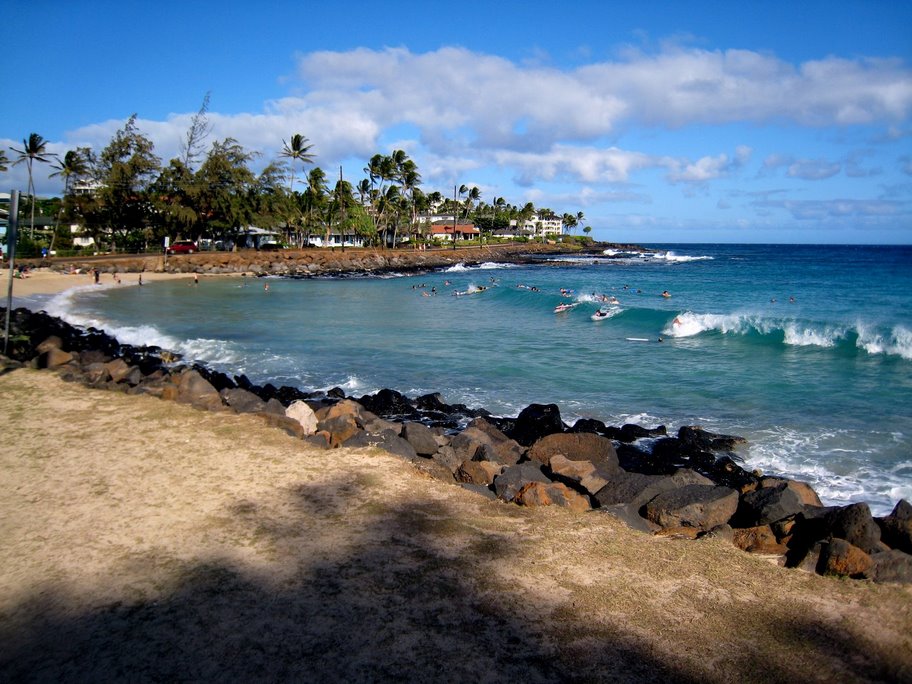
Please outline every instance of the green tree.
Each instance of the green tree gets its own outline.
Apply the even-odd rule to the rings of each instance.
[[[88,175],[90,171],[89,158],[90,149],[86,148],[77,148],[77,150],[70,150],[65,153],[63,160],[58,159],[51,165],[56,171],[50,174],[48,178],[62,177],[64,180],[64,197],[68,196],[71,192],[72,182]]]
[[[203,155],[205,140],[211,132],[212,126],[207,115],[211,93],[207,92],[199,110],[193,117],[185,138],[180,144],[180,160],[184,166],[192,171],[197,161]]]
[[[109,231],[115,246],[133,250],[144,249],[150,236],[146,235],[145,230],[151,224],[154,214],[148,189],[160,171],[160,160],[154,153],[154,143],[138,130],[135,113],[128,120],[123,128],[115,133],[111,141],[98,157],[96,173],[101,186],[96,194],[95,212],[92,221],[95,225]]]
[[[256,153],[247,151],[234,138],[226,138],[213,144],[195,179],[196,195],[195,199],[201,234],[227,239],[235,239],[241,227],[249,224],[253,216],[253,208],[249,195],[257,180],[248,164],[256,157]]]
[[[305,189],[303,201],[304,217],[304,233],[303,246],[309,245],[310,235],[320,229],[324,222],[321,218],[325,216],[326,211],[328,188],[326,174],[320,167],[314,167],[308,174],[307,188]]]
[[[283,141],[283,148],[280,156],[285,157],[290,159],[292,164],[290,178],[289,191],[292,192],[295,180],[295,175],[294,162],[300,161],[304,164],[313,162],[315,156],[309,152],[313,147],[305,136],[297,133],[291,136],[290,143]]]
[[[195,206],[197,194],[194,175],[181,159],[172,159],[168,166],[163,169],[151,187],[151,194],[156,217],[152,238],[156,242],[167,236],[173,239],[185,238],[198,239],[199,235],[197,228],[198,216]]]
[[[31,207],[30,230],[30,238],[34,238],[35,191],[33,177],[33,166],[35,162],[42,163],[48,163],[55,156],[47,152],[47,142],[38,133],[31,133],[28,138],[22,141],[22,150],[10,146],[11,150],[19,155],[13,166],[26,162],[28,174],[28,191]]]

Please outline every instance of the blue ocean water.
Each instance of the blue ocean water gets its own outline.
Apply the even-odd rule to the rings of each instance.
[[[198,287],[176,280],[143,287],[108,287],[59,296],[46,309],[79,324],[100,326],[130,344],[159,344],[229,372],[245,373],[252,380],[312,389],[339,386],[355,397],[388,386],[411,396],[440,391],[446,400],[514,416],[530,402],[557,403],[566,422],[589,416],[615,425],[633,421],[647,426],[697,424],[713,431],[742,435],[750,441],[744,456],[749,467],[809,481],[829,505],[864,500],[882,515],[901,497],[912,498],[912,247],[885,246],[699,245],[652,245],[646,254],[608,254],[592,257],[543,259],[539,265],[517,267],[493,263],[415,276],[333,280],[251,279],[204,279]],[[590,318],[602,306],[609,315],[600,321]],[[564,313],[553,312],[560,303],[576,304]]]

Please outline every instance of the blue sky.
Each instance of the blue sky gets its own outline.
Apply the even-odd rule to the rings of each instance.
[[[328,171],[343,166],[347,178],[357,182],[370,155],[402,148],[418,163],[425,191],[451,192],[454,184],[478,185],[485,201],[501,195],[514,205],[530,201],[559,213],[583,211],[597,239],[646,243],[675,242],[912,243],[912,2],[512,2],[279,2],[255,4],[231,2],[62,2],[5,0],[6,16],[15,18],[4,33],[5,93],[0,110],[0,145],[7,150],[35,131],[58,153],[87,144],[100,151],[133,112],[165,162],[173,156],[205,94],[210,92],[211,141],[232,137],[259,154],[258,166],[273,160],[290,134],[302,133],[314,144],[316,163]],[[38,194],[60,194],[60,183],[40,164],[34,173]],[[27,189],[24,163],[0,176],[0,189]]]

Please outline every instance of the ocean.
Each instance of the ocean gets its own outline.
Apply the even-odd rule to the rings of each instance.
[[[912,246],[710,245],[651,245],[646,253],[614,253],[574,258],[544,258],[534,267],[490,263],[429,274],[337,279],[203,279],[198,287],[176,280],[139,287],[80,288],[49,300],[46,310],[79,325],[94,325],[130,344],[156,344],[229,373],[245,373],[253,382],[297,386],[307,390],[340,387],[355,398],[388,386],[412,397],[439,391],[446,402],[485,408],[499,415],[515,415],[529,403],[557,403],[566,422],[589,416],[613,424],[667,425],[670,433],[685,424],[749,439],[743,454],[748,468],[808,481],[829,506],[867,500],[875,514],[887,514],[899,498],[912,499]],[[553,310],[562,303],[575,305],[560,314]],[[602,306],[607,315],[598,321],[591,318]]]

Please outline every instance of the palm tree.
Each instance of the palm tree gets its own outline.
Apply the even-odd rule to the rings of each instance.
[[[302,246],[308,245],[311,232],[314,227],[314,214],[322,215],[324,206],[326,202],[327,189],[327,179],[324,171],[321,168],[317,167],[310,171],[308,178],[308,186],[305,191],[305,205],[308,217],[306,223],[304,240]]]
[[[309,152],[314,147],[305,136],[297,133],[291,136],[290,144],[283,139],[283,149],[280,156],[288,158],[292,160],[292,170],[289,191],[292,192],[295,179],[294,161],[299,160],[304,164],[314,162],[314,155]]]
[[[51,165],[57,170],[49,175],[49,178],[59,177],[63,177],[64,181],[64,196],[70,195],[71,182],[88,173],[88,164],[82,150],[71,150],[66,152],[62,161],[58,159]]]
[[[31,204],[30,237],[33,237],[34,229],[35,192],[33,178],[33,165],[35,161],[47,164],[54,155],[48,154],[46,150],[47,142],[38,133],[31,133],[27,139],[23,139],[23,146],[22,150],[10,147],[12,151],[17,152],[19,156],[13,165],[17,165],[25,160],[27,164],[29,182],[28,188]]]
[[[470,189],[468,189],[465,201],[465,207],[464,218],[467,219],[468,215],[472,208],[475,201],[479,200],[481,196],[481,192],[475,185]]]

